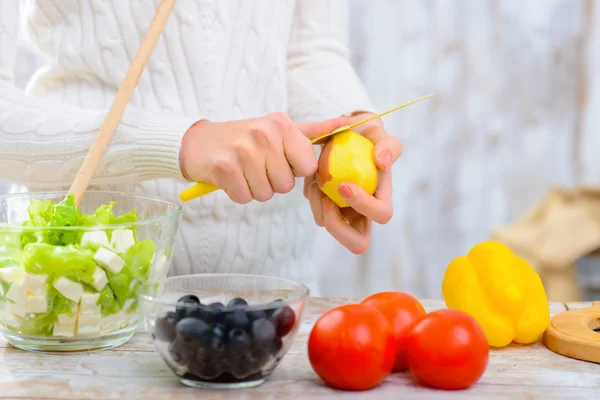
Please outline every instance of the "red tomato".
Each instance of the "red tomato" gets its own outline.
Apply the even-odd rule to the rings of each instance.
[[[425,310],[419,301],[409,294],[400,292],[381,292],[372,295],[363,300],[360,304],[374,307],[384,314],[391,326],[396,340],[396,355],[393,370],[398,371],[405,370],[408,366],[406,360],[406,348],[405,339],[410,327],[418,320],[426,314]]]
[[[465,389],[477,382],[484,373],[488,363],[489,355],[489,346],[483,331],[477,322],[469,315],[461,311],[449,309],[444,309],[429,313],[414,325],[406,339],[408,365],[418,380],[425,385],[435,388],[449,390]]]
[[[334,388],[348,390],[367,390],[379,385],[391,372],[394,361],[394,337],[389,324],[383,314],[374,308],[355,304],[349,304],[331,309],[318,319],[311,332],[308,343],[308,354],[311,365],[315,372],[325,383]]]

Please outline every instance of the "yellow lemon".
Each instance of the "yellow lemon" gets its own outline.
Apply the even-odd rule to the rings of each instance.
[[[373,142],[354,131],[348,130],[335,135],[326,143],[320,156],[317,177],[317,183],[322,192],[341,208],[350,206],[339,193],[338,188],[341,183],[350,182],[359,186],[372,196],[378,186],[378,170],[374,160],[374,146]]]

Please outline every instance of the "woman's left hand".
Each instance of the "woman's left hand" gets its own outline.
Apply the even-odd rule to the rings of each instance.
[[[327,197],[318,187],[315,175],[305,178],[304,183],[304,196],[309,200],[315,221],[318,226],[325,227],[334,238],[354,254],[362,254],[369,248],[373,221],[380,224],[386,224],[391,218],[393,214],[392,193],[392,166],[402,153],[402,145],[400,140],[390,135],[384,130],[381,119],[376,119],[353,129],[375,143],[374,158],[380,173],[379,185],[373,196],[369,195],[360,187],[351,183],[342,183],[338,189],[340,194],[350,206],[341,209]],[[348,118],[350,124],[364,119],[373,114],[361,113]]]

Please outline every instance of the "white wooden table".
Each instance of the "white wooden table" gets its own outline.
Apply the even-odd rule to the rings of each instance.
[[[312,298],[303,325],[295,343],[272,376],[263,385],[252,389],[216,392],[189,388],[179,383],[154,350],[149,335],[140,331],[129,343],[117,349],[97,353],[70,355],[47,355],[24,352],[8,345],[4,339],[0,339],[0,398],[71,399],[131,399],[135,398],[156,399],[298,399],[451,399],[600,399],[600,365],[571,359],[557,355],[547,350],[541,342],[528,346],[511,346],[505,349],[492,351],[487,371],[480,381],[469,390],[453,392],[436,391],[419,386],[408,373],[393,374],[378,388],[361,393],[335,391],[322,384],[310,367],[306,353],[307,338],[314,321],[329,308],[351,301],[347,299]],[[583,303],[571,304],[551,303],[551,310],[554,314],[569,308],[588,306]],[[428,311],[444,307],[443,301],[424,299],[423,304]]]

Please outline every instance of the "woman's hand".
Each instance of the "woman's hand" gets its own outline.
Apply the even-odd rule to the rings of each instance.
[[[380,119],[376,119],[353,129],[375,143],[374,158],[380,173],[379,185],[373,196],[369,195],[360,187],[351,183],[342,183],[337,190],[350,206],[341,209],[327,197],[318,187],[315,174],[304,179],[304,196],[309,199],[315,221],[319,226],[324,227],[339,242],[355,254],[362,254],[367,250],[370,244],[372,227],[372,221],[381,224],[386,224],[391,218],[393,214],[392,195],[392,166],[402,153],[402,145],[400,140],[386,133]],[[373,114],[362,113],[349,118],[349,123],[358,122]]]
[[[234,202],[244,204],[254,200],[263,202],[271,199],[274,193],[287,193],[295,187],[295,176],[307,177],[313,175],[317,170],[318,162],[309,137],[318,137],[348,123],[348,118],[340,118],[316,123],[295,125],[284,113],[274,113],[260,118],[223,122],[198,121],[186,133],[182,141],[180,157],[180,167],[185,178],[193,181],[210,183],[224,190]]]

